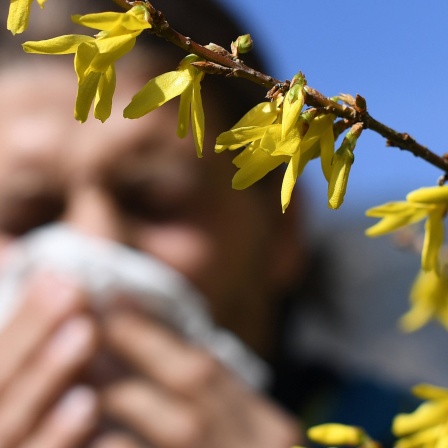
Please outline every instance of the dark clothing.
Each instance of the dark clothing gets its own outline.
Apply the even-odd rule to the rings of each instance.
[[[284,362],[275,366],[276,381],[271,390],[271,396],[284,406],[291,413],[297,416],[306,428],[323,423],[340,423],[362,427],[373,439],[379,441],[385,446],[392,446],[394,441],[391,429],[393,417],[402,412],[412,412],[418,404],[418,400],[408,392],[399,389],[391,385],[377,383],[364,378],[357,377],[349,378],[321,365],[312,365],[305,368],[290,365]]]

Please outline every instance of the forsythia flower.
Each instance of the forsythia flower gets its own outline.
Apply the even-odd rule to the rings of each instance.
[[[28,25],[31,5],[34,0],[11,0],[9,10],[7,22],[7,29],[11,31],[13,35],[18,34],[23,32],[27,29]],[[37,0],[37,2],[42,9],[46,0]]]
[[[400,414],[395,417],[392,428],[395,435],[401,438],[394,447],[399,448],[411,448],[444,447],[448,445],[448,390],[446,389],[426,384],[421,384],[413,388],[414,395],[425,400],[413,413],[407,414]]]
[[[54,54],[58,55],[75,53],[74,64],[78,79],[78,90],[75,109],[75,118],[82,122],[86,120],[93,101],[95,101],[94,108],[94,116],[104,122],[109,117],[112,105],[112,99],[115,88],[115,62],[133,48],[137,37],[142,31],[152,27],[148,20],[148,12],[145,6],[138,4],[125,13],[111,12],[98,13],[71,17],[74,22],[90,28],[101,30],[95,37],[80,35],[66,35],[47,40],[32,42],[27,42],[23,45],[25,52],[43,54]]]
[[[330,165],[334,150],[333,124],[334,116],[328,114],[316,116],[317,111],[313,109],[300,113],[303,106],[303,92],[303,81],[299,82],[293,86],[298,88],[291,98],[286,97],[283,101],[283,109],[280,109],[281,99],[270,103],[261,103],[248,112],[232,129],[223,133],[218,136],[215,148],[215,152],[221,152],[226,149],[233,150],[244,147],[243,151],[232,161],[239,169],[233,179],[232,184],[235,189],[243,189],[248,187],[282,164],[287,164],[281,191],[281,201],[283,213],[289,205],[292,192],[297,179],[301,174],[307,162],[321,154],[324,173],[329,176]],[[285,118],[288,123],[285,127]]]
[[[407,195],[407,201],[393,202],[389,203],[370,209],[366,212],[366,216],[382,218],[377,224],[367,229],[366,234],[372,237],[379,236],[397,230],[402,227],[416,223],[426,218],[425,231],[425,235],[422,254],[422,267],[425,271],[432,270],[438,271],[439,267],[439,254],[444,238],[444,232],[443,219],[448,207],[448,186],[438,186],[418,189],[412,192]]]
[[[421,270],[413,284],[410,295],[411,309],[400,320],[400,324],[403,330],[409,332],[414,331],[420,328],[433,318],[438,319],[448,330],[448,278],[443,270],[439,275],[434,270],[428,271]]]
[[[191,64],[201,59],[195,55],[191,54],[182,60],[177,70],[162,74],[151,80],[133,97],[131,102],[124,110],[124,117],[133,119],[139,118],[161,106],[173,98],[180,95],[180,103],[178,117],[178,124],[177,135],[182,138],[186,136],[189,128],[191,113],[191,122],[196,149],[198,156],[202,156],[203,143],[204,139],[204,114],[201,96],[201,87],[200,83],[204,77],[204,73]]]

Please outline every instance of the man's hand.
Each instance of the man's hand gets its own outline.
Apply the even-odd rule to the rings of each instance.
[[[96,421],[97,405],[96,394],[88,387],[71,385],[74,377],[88,362],[94,354],[96,343],[96,331],[92,320],[85,312],[85,301],[82,294],[71,281],[46,274],[35,278],[26,285],[26,298],[17,313],[4,329],[0,330],[0,448],[65,448],[78,447],[91,430]]]
[[[109,384],[102,392],[102,402],[106,413],[125,427],[141,436],[142,443],[123,434],[119,436],[109,435],[107,439],[97,440],[95,447],[134,448],[150,445],[159,448],[289,448],[299,440],[298,423],[251,390],[204,351],[187,343],[161,324],[132,311],[112,312],[105,320],[105,339],[111,350],[136,367],[138,374]]]

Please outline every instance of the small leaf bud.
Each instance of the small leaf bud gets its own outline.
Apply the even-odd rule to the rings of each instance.
[[[249,33],[244,35],[240,36],[233,42],[231,44],[232,55],[236,57],[238,57],[239,54],[243,54],[247,53],[252,50],[253,46],[253,42],[251,37]]]

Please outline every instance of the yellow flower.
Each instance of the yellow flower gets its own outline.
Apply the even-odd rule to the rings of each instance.
[[[246,148],[232,161],[239,169],[233,179],[232,184],[235,189],[243,189],[248,187],[282,164],[287,164],[281,190],[281,204],[284,213],[290,202],[291,195],[297,179],[301,175],[306,164],[321,153],[326,163],[330,160],[328,154],[333,155],[334,147],[333,127],[334,115],[321,115],[316,117],[317,110],[310,109],[302,113],[283,138],[283,125],[277,122],[280,117],[277,106],[272,103],[261,103],[253,109],[230,130],[218,135],[215,151],[220,152],[226,149],[232,150],[244,147]]]
[[[11,31],[13,35],[22,33],[27,29],[28,25],[31,5],[34,0],[11,0],[9,10],[7,22],[7,29]],[[37,2],[42,9],[46,0],[37,0]]]
[[[358,446],[363,445],[369,439],[364,430],[358,427],[335,423],[330,423],[326,424],[323,424],[312,427],[307,431],[307,435],[311,441],[325,445],[333,445],[340,446],[338,445]]]
[[[411,308],[400,320],[400,325],[403,330],[407,332],[411,332],[420,328],[433,318],[438,319],[448,330],[448,279],[445,272],[438,274],[434,270],[428,271],[421,270],[415,280],[411,290],[410,296]]]
[[[161,106],[175,97],[180,95],[180,103],[178,117],[178,127],[177,132],[178,136],[182,138],[187,135],[190,123],[190,113],[191,115],[191,122],[196,149],[198,156],[201,157],[203,147],[205,122],[201,96],[201,87],[200,83],[204,77],[204,73],[191,64],[201,59],[195,55],[191,54],[182,60],[177,70],[162,74],[151,80],[133,97],[131,102],[125,109],[123,114],[125,118],[139,118]]]
[[[401,438],[394,447],[402,448],[446,447],[448,443],[448,390],[446,389],[426,384],[422,384],[414,387],[413,391],[414,395],[425,400],[413,413],[407,414],[399,414],[395,417],[392,428],[395,435]]]
[[[443,221],[448,205],[448,187],[443,187],[431,187],[418,189],[412,192],[407,195],[407,201],[393,202],[389,203],[367,210],[366,216],[382,218],[379,222],[366,230],[366,235],[372,237],[380,236],[418,222],[426,218],[425,231],[425,235],[422,253],[422,269],[427,270],[439,270],[439,254],[444,238],[444,230]]]
[[[109,12],[73,16],[72,20],[76,23],[101,31],[94,37],[79,35],[67,35],[36,42],[27,42],[23,45],[25,52],[43,54],[54,54],[58,55],[75,53],[74,64],[78,79],[78,90],[75,109],[75,118],[82,122],[86,121],[93,101],[94,103],[94,116],[104,122],[110,115],[115,87],[115,62],[133,48],[137,37],[145,29],[151,28],[148,12],[145,6],[138,4],[125,13]]]

